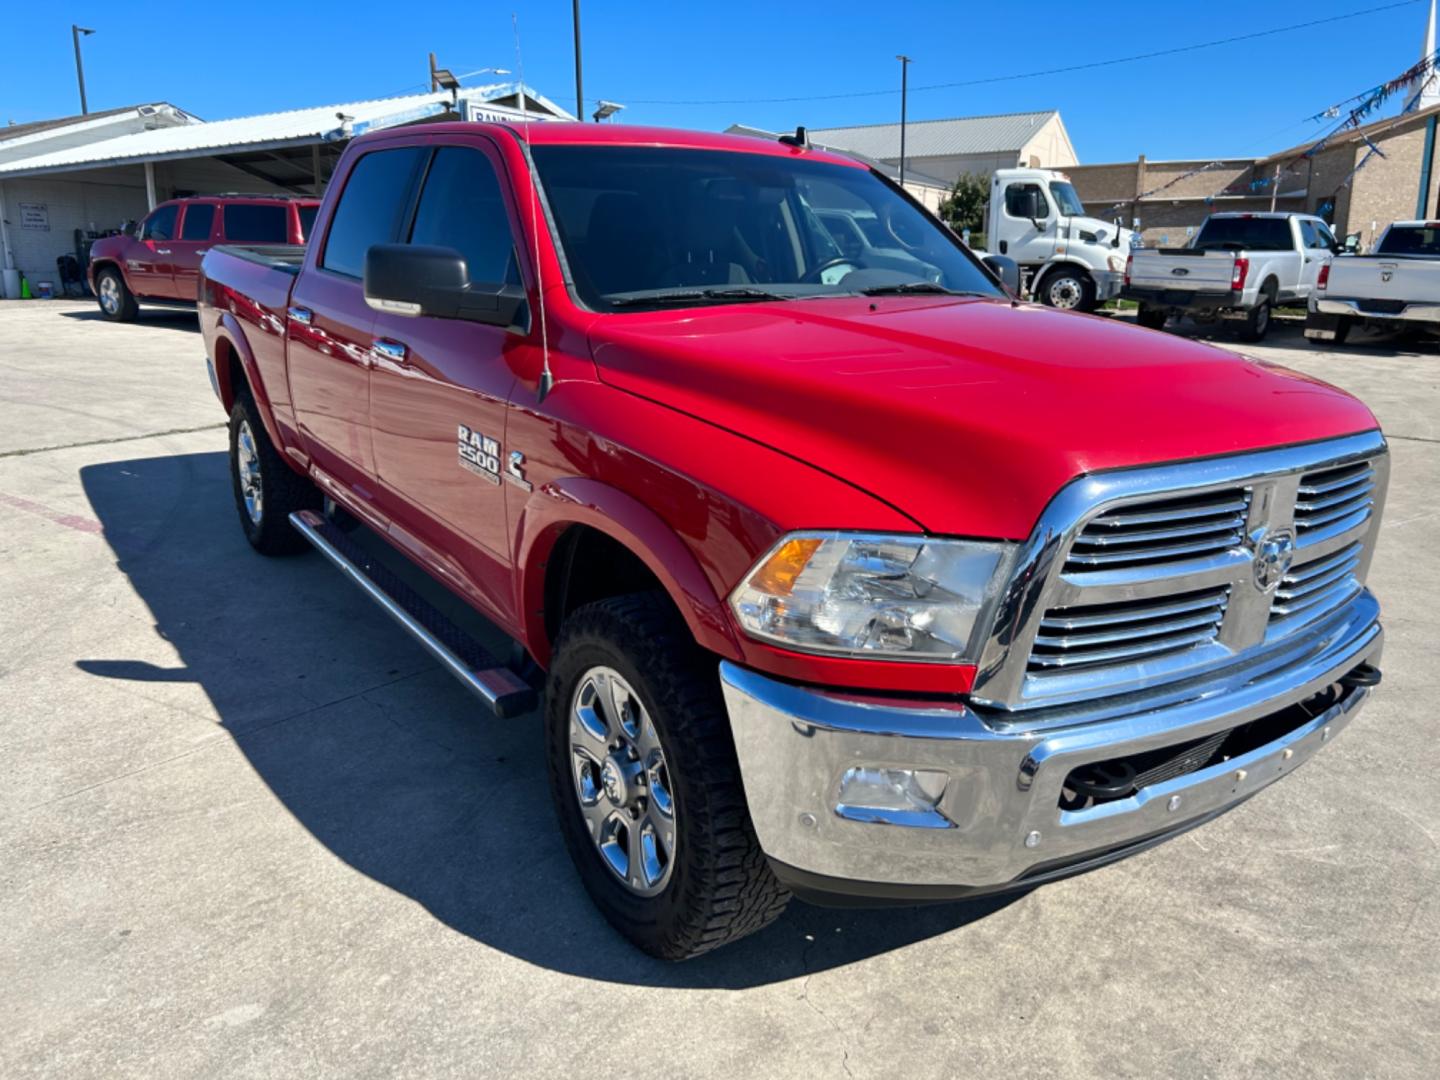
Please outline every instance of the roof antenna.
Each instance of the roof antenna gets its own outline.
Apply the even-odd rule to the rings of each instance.
[[[777,140],[783,144],[804,149],[810,148],[810,142],[805,126],[797,126],[793,134],[780,135]]]
[[[533,157],[531,159],[531,233],[534,239],[534,261],[541,333],[542,351],[542,367],[536,390],[538,404],[543,402],[553,387],[554,379],[549,365],[548,330],[545,307],[545,291],[541,275],[541,250],[538,226],[538,208],[540,197],[538,179],[534,173]],[[526,101],[527,93],[524,75],[517,15],[512,12],[512,26],[514,34],[517,70],[520,85],[518,94],[526,145],[526,157],[530,158],[530,123]]]

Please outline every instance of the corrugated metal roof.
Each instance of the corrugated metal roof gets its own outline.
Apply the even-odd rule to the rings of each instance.
[[[906,126],[906,160],[928,157],[994,153],[1020,150],[1037,134],[1043,125],[1058,114],[1056,110],[909,122]],[[900,153],[900,124],[891,123],[810,130],[811,140],[879,159],[898,158]]]
[[[133,163],[255,150],[341,139],[442,114],[452,101],[448,91],[337,104],[139,132],[0,164],[0,175],[22,175],[120,163]],[[464,89],[459,92],[461,101],[488,102],[516,94],[518,83]],[[525,96],[570,117],[527,86]]]
[[[896,166],[851,149],[822,143],[813,137],[813,133],[806,132],[810,137],[810,144],[813,148],[842,154],[860,161],[892,179],[899,180],[899,170]],[[907,167],[905,174],[906,183],[949,191],[952,185],[948,181],[919,172]],[[725,130],[725,134],[739,134],[774,141],[778,140],[780,134],[742,124],[732,124]],[[909,152],[907,142],[907,158]]]

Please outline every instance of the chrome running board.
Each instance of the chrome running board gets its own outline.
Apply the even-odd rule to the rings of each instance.
[[[356,544],[342,530],[315,511],[306,510],[290,514],[289,520],[302,536],[409,633],[454,676],[483,701],[496,716],[505,720],[536,709],[539,697],[533,687],[509,667],[494,658],[483,646]]]

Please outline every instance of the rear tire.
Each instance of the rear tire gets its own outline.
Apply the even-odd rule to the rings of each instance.
[[[97,300],[104,317],[111,321],[122,322],[134,321],[138,312],[138,305],[134,296],[128,288],[121,273],[115,267],[108,267],[100,271],[96,278]]]
[[[1038,291],[1039,300],[1044,304],[1061,310],[1088,312],[1094,310],[1096,291],[1094,283],[1090,276],[1083,268],[1069,264],[1063,264],[1048,271],[1042,279]]]
[[[308,542],[289,524],[289,514],[300,510],[321,508],[320,492],[308,479],[293,470],[272,444],[247,388],[238,394],[231,412],[229,427],[229,462],[232,488],[242,529],[251,547],[268,556],[294,554],[309,549]]]
[[[1262,294],[1255,305],[1249,312],[1239,334],[1241,340],[1248,343],[1258,343],[1264,339],[1269,330],[1271,321],[1271,299],[1268,294]]]
[[[1137,325],[1148,329],[1157,330],[1163,329],[1168,319],[1168,313],[1163,309],[1141,305],[1137,313]]]
[[[773,875],[754,835],[713,658],[698,650],[677,613],[662,594],[644,593],[606,599],[577,609],[565,620],[558,637],[546,691],[545,737],[552,795],[564,841],[587,892],[610,924],[643,951],[665,960],[686,960],[764,928],[782,914],[790,895]]]

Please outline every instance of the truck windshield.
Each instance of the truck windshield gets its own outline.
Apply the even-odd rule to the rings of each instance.
[[[1377,248],[1377,254],[1415,256],[1434,258],[1440,258],[1440,227],[1395,226],[1388,231]]]
[[[1294,247],[1289,218],[1232,217],[1212,217],[1206,221],[1196,239],[1193,247],[1200,250],[1288,250]]]
[[[1051,194],[1061,214],[1067,216],[1085,216],[1085,210],[1078,194],[1071,183],[1067,182],[1053,181],[1049,185]]]
[[[1001,297],[1002,289],[950,233],[867,170],[821,162],[728,151],[606,146],[536,146],[532,154],[578,294],[592,309],[609,310],[899,292],[959,293]]]

